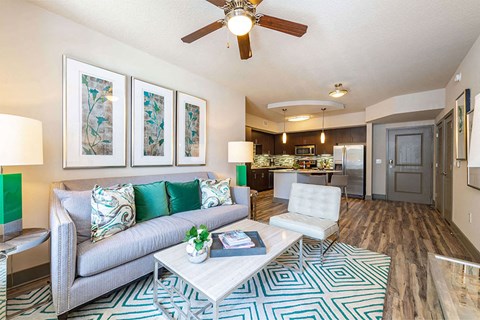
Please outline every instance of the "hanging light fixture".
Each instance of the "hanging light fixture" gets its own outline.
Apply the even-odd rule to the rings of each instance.
[[[330,92],[329,95],[330,96],[335,98],[339,98],[343,96],[348,93],[348,90],[344,89],[342,83],[337,83],[339,84],[335,84],[335,90]]]
[[[327,108],[322,108],[323,117],[322,130],[320,137],[320,140],[323,145],[325,142],[324,124],[324,113],[326,109]]]
[[[248,11],[241,7],[233,9],[226,15],[227,27],[233,34],[238,36],[242,36],[248,33],[252,28],[254,24],[255,18],[252,12]]]
[[[286,119],[285,112],[288,110],[286,109],[282,109],[282,110],[284,114],[284,128],[282,136],[282,140],[283,144],[286,144],[287,140],[287,136],[285,128],[285,123]]]

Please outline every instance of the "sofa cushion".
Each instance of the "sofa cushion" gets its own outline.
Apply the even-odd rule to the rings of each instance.
[[[201,203],[199,187],[199,181],[197,180],[187,182],[166,182],[166,186],[170,204],[170,211],[172,214],[186,211],[200,209],[201,207]]]
[[[194,225],[186,220],[168,216],[164,216],[136,224],[135,226],[99,242],[93,243],[89,241],[84,242],[77,246],[77,275],[85,277],[94,275],[160,250],[166,247],[179,243],[184,239],[186,231]]]
[[[247,217],[249,210],[247,206],[243,205],[236,204],[229,206],[220,206],[207,209],[189,211],[185,212],[177,213],[175,217],[183,219],[192,223],[196,226],[199,226],[203,224],[206,225],[209,231],[216,229],[227,224],[229,224]]]
[[[156,182],[147,184],[134,185],[135,197],[136,217],[136,221],[139,222],[146,221],[158,217],[170,214],[169,209],[168,197],[166,192],[165,181]]]
[[[63,207],[68,213],[75,225],[77,236],[77,243],[83,242],[91,238],[91,190],[81,191],[70,191],[58,189],[53,190],[60,201]]]
[[[230,178],[222,180],[208,179],[207,180],[199,179],[200,186],[202,198],[202,208],[204,209],[224,205],[232,205],[233,203],[231,196],[230,187]]]
[[[99,186],[95,186],[92,192],[91,205],[92,203],[91,229],[92,242],[100,241],[128,228],[135,225],[135,212],[134,191],[132,183],[108,188],[103,188]]]

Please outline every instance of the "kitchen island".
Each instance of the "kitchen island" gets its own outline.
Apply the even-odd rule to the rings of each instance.
[[[325,185],[329,175],[336,173],[343,173],[339,170],[332,170],[328,169],[324,170],[312,169],[301,169],[297,170],[291,169],[284,169],[282,170],[275,170],[270,172],[274,172],[274,201],[284,201],[289,199],[290,191],[292,183],[303,183],[312,184]]]

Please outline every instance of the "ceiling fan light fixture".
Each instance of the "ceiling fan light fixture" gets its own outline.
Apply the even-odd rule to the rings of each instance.
[[[330,96],[336,98],[338,98],[342,97],[348,93],[348,90],[344,89],[342,84],[340,83],[336,84],[335,85],[335,90],[330,92],[329,95]]]
[[[288,118],[287,121],[292,122],[296,122],[309,120],[311,118],[310,115],[300,115],[298,116],[293,116]]]
[[[254,22],[254,18],[251,12],[249,12],[241,8],[239,8],[230,11],[227,15],[226,18],[228,29],[234,34],[238,36],[242,36],[250,32],[253,26]]]

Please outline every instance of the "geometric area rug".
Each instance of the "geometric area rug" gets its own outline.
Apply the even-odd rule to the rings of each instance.
[[[298,274],[276,263],[271,263],[224,300],[219,309],[221,319],[377,319],[382,318],[391,260],[389,256],[341,243],[335,243],[327,254],[323,266],[319,262],[319,243],[305,238],[304,243],[304,274]],[[105,297],[100,298],[69,314],[69,318],[74,319],[110,320],[117,319],[165,319],[164,315],[156,309],[152,303],[153,295],[153,276],[149,275]],[[7,301],[9,313],[28,307],[48,298],[49,294],[48,286]],[[56,319],[51,302],[14,318],[16,319]],[[192,300],[192,310],[198,309],[208,301],[186,285],[182,292]],[[298,267],[297,255],[298,247],[294,248],[277,259],[282,264]],[[169,303],[168,295],[160,288],[158,297],[163,298],[164,304],[176,320],[178,316],[174,308]],[[178,281],[177,277],[165,272],[163,276],[165,283]],[[207,310],[200,319],[211,319],[211,310]],[[181,305],[181,299],[174,300]]]

